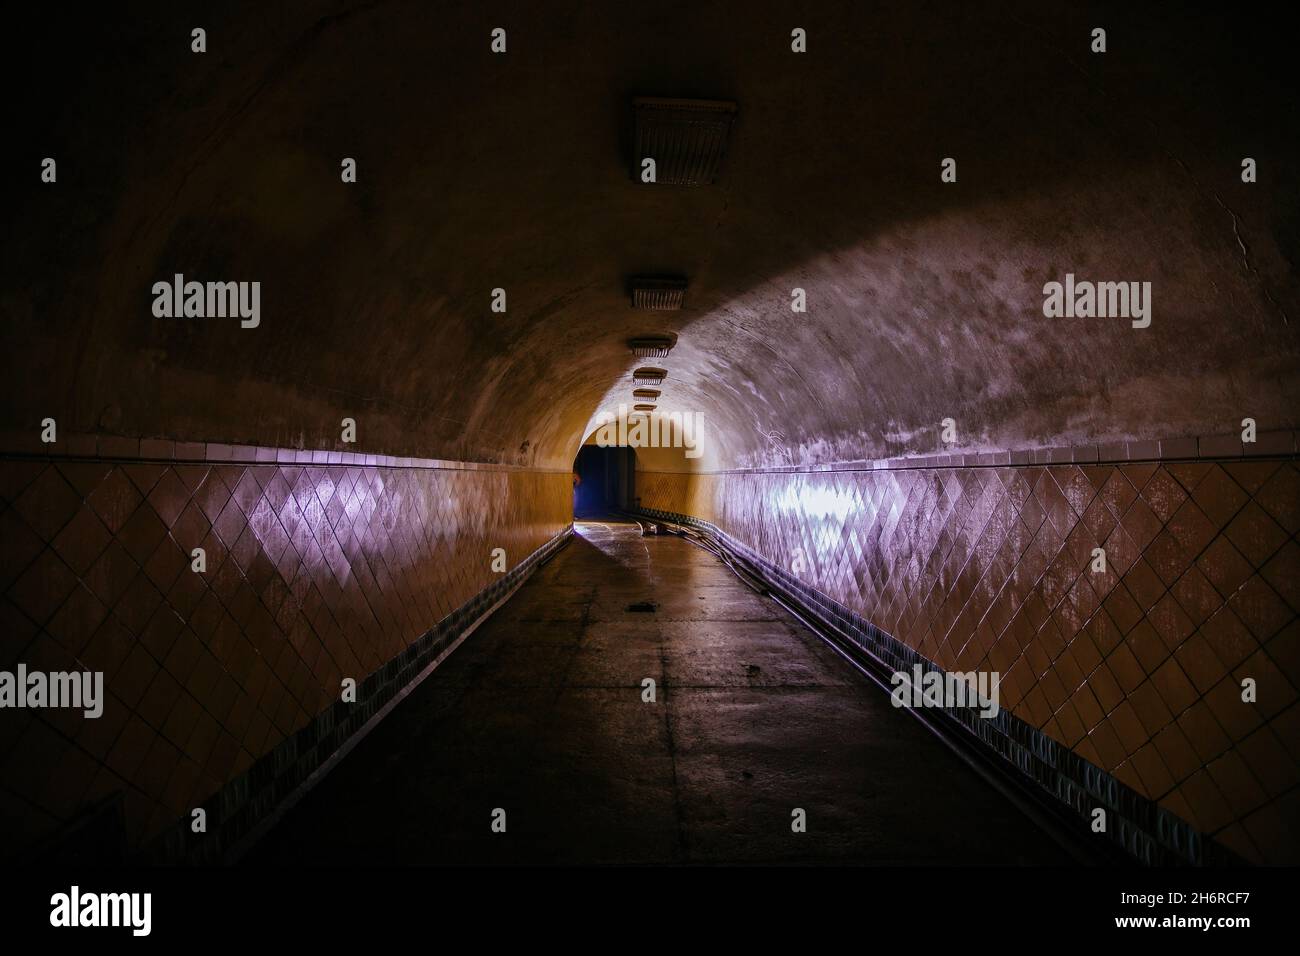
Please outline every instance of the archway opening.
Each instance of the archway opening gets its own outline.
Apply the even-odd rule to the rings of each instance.
[[[575,518],[596,519],[614,517],[632,508],[635,502],[636,451],[628,446],[608,447],[589,441],[580,448],[573,465],[574,479],[573,513]]]

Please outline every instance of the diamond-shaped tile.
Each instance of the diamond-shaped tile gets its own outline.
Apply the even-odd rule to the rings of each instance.
[[[1226,531],[1228,539],[1254,567],[1258,568],[1268,561],[1287,539],[1287,534],[1259,505],[1252,501],[1246,504],[1231,522]]]
[[[87,498],[88,503],[111,532],[117,534],[135,511],[143,499],[139,492],[121,467],[114,467]]]
[[[51,540],[68,521],[72,519],[80,505],[80,497],[62,476],[58,469],[52,466],[47,466],[39,472],[14,501],[14,507],[25,523],[46,541]]]
[[[110,542],[112,535],[90,508],[79,509],[53,540],[53,548],[69,567],[80,576],[84,576]]]

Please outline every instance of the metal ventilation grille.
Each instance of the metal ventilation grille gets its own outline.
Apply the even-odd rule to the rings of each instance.
[[[653,400],[657,400],[662,393],[656,389],[638,388],[633,390],[633,397],[638,399]]]
[[[673,311],[682,309],[687,282],[683,278],[639,277],[631,280],[632,308],[644,310]]]
[[[666,357],[675,344],[675,340],[667,336],[644,336],[631,339],[628,343],[634,355],[641,358],[659,358]]]
[[[654,367],[643,367],[635,370],[633,374],[633,380],[639,384],[650,385],[658,385],[662,384],[668,374],[666,369]]]
[[[636,404],[632,407],[634,411],[645,412],[655,411],[656,405],[653,404]]]
[[[661,184],[704,185],[713,183],[717,176],[736,109],[735,102],[651,97],[639,97],[632,100],[635,119],[635,137],[634,178],[640,178],[642,161],[649,157],[655,160],[655,182]]]

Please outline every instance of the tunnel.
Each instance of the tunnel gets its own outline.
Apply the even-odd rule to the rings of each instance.
[[[484,3],[284,2],[32,11],[8,39],[23,91],[12,105],[0,298],[5,357],[0,427],[0,856],[7,866],[239,867],[251,874],[299,865],[906,866],[1269,868],[1300,863],[1300,337],[1297,125],[1285,29],[1228,5],[1167,13],[1126,4],[813,2]]]

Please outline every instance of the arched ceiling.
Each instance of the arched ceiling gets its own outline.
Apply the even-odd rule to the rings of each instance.
[[[127,22],[83,20],[16,34],[37,83],[19,111],[30,132],[8,146],[22,184],[4,254],[5,427],[21,430],[52,414],[73,430],[315,448],[336,446],[340,417],[355,417],[364,451],[566,468],[600,413],[630,400],[633,334],[677,332],[660,408],[704,415],[708,468],[837,461],[933,451],[942,418],[955,419],[962,449],[1225,433],[1248,415],[1263,429],[1298,426],[1296,118],[1278,60],[1242,53],[1239,19],[1187,14],[1175,21],[1114,7],[1021,3],[996,13],[974,6],[691,2],[643,5],[360,3],[259,5],[196,17],[164,4]],[[642,94],[734,99],[740,106],[717,185],[697,188],[641,185],[628,177],[629,98]],[[1042,286],[1069,273],[1099,281],[1151,281],[1154,320],[1140,331],[1121,319],[1045,319]],[[260,280],[263,321],[154,319],[150,286],[178,272],[199,280]],[[665,272],[690,278],[684,311],[633,312],[625,288],[630,275]],[[35,181],[44,155],[59,159],[57,185]],[[1110,52],[1089,54],[1088,31],[1106,26]],[[191,27],[207,28],[209,53],[189,52]],[[489,30],[507,28],[508,53],[489,52]],[[809,53],[790,53],[790,29],[808,30]],[[1240,182],[1242,156],[1258,160],[1259,183]],[[940,159],[957,158],[958,183],[940,183]],[[339,182],[341,158],[357,158],[358,183]],[[792,288],[806,289],[808,313],[791,313]],[[496,287],[507,290],[506,314],[488,308]]]

